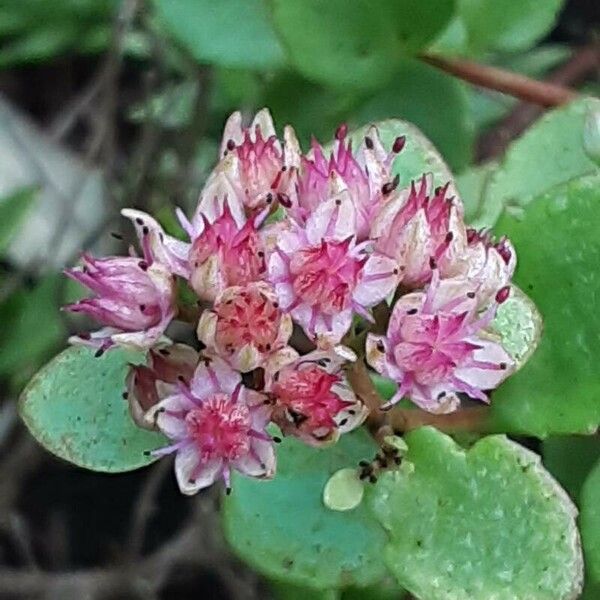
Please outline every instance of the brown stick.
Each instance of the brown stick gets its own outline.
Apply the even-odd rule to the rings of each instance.
[[[526,102],[519,102],[513,110],[492,129],[481,137],[478,143],[477,160],[482,161],[502,154],[510,142],[519,135],[544,112],[543,108]],[[577,85],[584,81],[589,73],[600,67],[600,44],[596,42],[577,50],[568,61],[553,71],[547,79],[547,82],[563,86],[570,85]]]
[[[420,56],[423,61],[437,68],[475,85],[505,93],[525,101],[548,107],[558,106],[568,102],[578,97],[576,92],[568,88],[554,84],[535,80],[523,75],[487,65],[483,65],[466,59],[446,58],[435,55],[426,54]]]

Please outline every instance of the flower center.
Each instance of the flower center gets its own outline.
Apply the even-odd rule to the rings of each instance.
[[[218,393],[204,401],[201,406],[190,411],[185,418],[189,438],[191,438],[197,446],[204,462],[216,458],[222,458],[232,461],[248,453],[250,446],[249,432],[251,428],[251,419],[249,409],[244,404],[235,402],[226,394]]]
[[[335,426],[334,418],[348,403],[342,400],[332,389],[333,385],[339,382],[340,378],[336,375],[330,374],[316,366],[311,366],[305,369],[292,371],[282,374],[274,387],[274,392],[280,404],[295,414],[301,417],[302,422],[306,422],[310,429]]]
[[[217,303],[214,309],[218,317],[216,339],[219,346],[227,348],[232,352],[242,344],[251,343],[255,345],[260,352],[268,352],[272,350],[276,342],[281,319],[281,313],[276,302],[270,299],[258,289],[250,286],[243,290],[234,298]]]
[[[300,251],[292,257],[290,267],[293,288],[298,297],[304,302],[313,306],[318,305],[323,312],[334,315],[350,306],[352,293],[358,282],[361,269],[365,262],[348,254],[348,242],[323,241],[320,246],[307,248]]]

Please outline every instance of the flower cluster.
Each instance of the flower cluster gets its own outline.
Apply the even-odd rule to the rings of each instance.
[[[181,492],[192,494],[221,478],[229,490],[232,469],[256,478],[272,478],[277,467],[272,426],[312,446],[330,444],[363,422],[370,412],[350,386],[345,373],[357,359],[399,384],[396,395],[381,409],[388,409],[404,397],[430,412],[447,412],[457,409],[462,395],[487,403],[489,390],[496,388],[513,368],[512,360],[488,329],[499,304],[507,298],[517,257],[509,241],[465,227],[461,202],[449,183],[437,188],[428,174],[400,189],[395,159],[407,143],[399,136],[386,148],[374,126],[359,140],[350,140],[346,126],[338,128],[330,151],[315,142],[304,155],[290,126],[279,140],[268,111],[264,108],[246,128],[237,112],[226,123],[218,164],[207,181],[191,219],[178,209],[178,218],[190,241],[184,242],[167,235],[157,221],[143,212],[126,208],[122,213],[135,227],[142,255],[98,259],[85,255],[81,265],[66,274],[89,288],[95,295],[65,308],[92,316],[105,327],[94,333],[75,336],[71,342],[93,346],[99,354],[117,345],[147,350],[146,365],[132,366],[126,382],[131,415],[139,426],[162,431],[172,443],[152,452],[156,457],[176,452],[175,469]],[[197,296],[200,309],[193,323],[202,351],[171,341],[164,333],[178,313],[177,278],[184,280]],[[376,335],[372,308],[389,315],[386,335]],[[365,349],[358,357],[352,350],[362,338]]]

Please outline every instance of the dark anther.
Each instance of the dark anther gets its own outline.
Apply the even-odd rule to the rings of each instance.
[[[445,239],[446,243],[450,243],[453,239],[454,235],[453,232],[450,231],[446,234]]]
[[[360,460],[358,464],[362,467],[366,467],[369,466],[370,463],[369,462],[365,460]]]
[[[143,234],[144,235],[148,235],[149,233],[149,228],[146,226],[144,226],[142,230]]]
[[[283,172],[287,171],[287,166],[285,165],[283,165],[281,169],[282,173]]]
[[[97,358],[101,357],[104,353],[105,352],[104,348],[100,348],[95,352],[94,356]]]
[[[271,344],[269,343],[268,342],[265,346],[266,351],[269,352],[271,349]]]
[[[147,450],[146,450],[142,452],[144,456],[149,456],[151,455],[151,451]]]
[[[144,221],[140,218],[138,216],[135,220],[135,222],[139,225],[143,225]]]
[[[500,369],[502,370],[506,370],[507,368],[507,363],[503,362],[502,361],[499,365]]]
[[[370,475],[369,478],[369,482],[373,484],[375,484],[377,481],[377,477],[374,475]]]
[[[123,399],[126,400],[128,399],[129,395],[127,391],[124,391],[122,394]]]
[[[374,146],[373,141],[370,137],[366,136],[365,139],[365,144],[368,149],[372,150]]]
[[[439,195],[442,189],[443,188],[439,186],[434,189],[434,193],[436,196]]]
[[[504,287],[500,289],[497,293],[495,298],[498,303],[500,304],[506,301],[508,298],[510,294],[510,287],[508,286],[504,286]]]
[[[273,442],[278,444],[282,442],[282,440],[281,438],[277,436],[273,436],[272,438]]]
[[[273,201],[273,197],[272,193],[269,192],[266,197],[266,202],[267,204],[271,204]]]
[[[347,124],[346,125],[345,123],[340,125],[337,129],[335,133],[335,137],[336,139],[341,141],[342,140],[346,137],[348,129]]]
[[[291,201],[287,193],[279,193],[277,194],[277,198],[279,203],[286,208],[292,207],[291,206]]]
[[[278,308],[279,307],[279,303],[277,302],[273,302],[272,306],[275,308]]]
[[[342,200],[338,198],[338,199],[335,200],[335,204],[338,206],[340,206],[342,204]]]
[[[401,152],[405,145],[406,140],[406,136],[400,136],[396,138],[392,147],[392,151],[397,154],[397,153]]]
[[[475,298],[475,292],[471,292],[473,291],[467,293],[467,297],[471,299]]]
[[[162,348],[160,349],[159,350],[160,354],[161,354],[165,356],[169,356],[170,354],[170,352],[166,349]]]
[[[352,415],[352,416],[356,414],[356,411],[354,409],[350,409],[349,411],[348,409],[348,414]]]
[[[144,271],[147,271],[148,267],[148,264],[144,261],[140,261],[138,264],[139,268]]]
[[[118,240],[123,240],[123,236],[120,234],[112,231],[110,235],[114,238]]]
[[[227,487],[226,490],[226,495],[229,496],[231,494],[232,490],[232,488],[231,487]]]
[[[407,312],[408,315],[413,315],[417,313],[418,311],[418,309],[417,308],[414,308],[407,310]]]
[[[399,269],[398,268],[394,268],[393,270],[393,274],[396,275],[400,274],[399,273]]]
[[[265,255],[264,251],[258,251],[257,253],[258,257],[263,258]]]
[[[444,391],[440,392],[437,396],[438,401],[439,400],[446,396],[446,392]]]
[[[143,313],[146,309],[146,305],[144,304],[140,304],[139,307],[140,311]]]
[[[384,342],[378,341],[376,347],[379,352],[383,352],[385,351],[385,347],[383,343]]]
[[[177,378],[179,381],[184,382],[185,382],[185,377],[182,375],[178,375]]]
[[[233,151],[235,148],[235,143],[233,139],[229,139],[227,142],[227,148],[229,151]]]
[[[340,421],[338,426],[341,427],[345,426],[347,424],[348,420],[349,419],[345,418]]]
[[[437,263],[434,257],[430,257],[429,262],[430,269],[432,269],[432,270],[437,268]]]

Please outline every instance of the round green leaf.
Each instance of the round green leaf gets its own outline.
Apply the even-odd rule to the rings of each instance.
[[[598,461],[584,483],[581,494],[581,528],[588,572],[592,581],[600,584],[600,461]]]
[[[544,332],[538,349],[521,371],[508,379],[494,394],[491,408],[493,427],[501,431],[520,432],[544,437],[551,434],[594,432],[600,422],[600,382],[597,363],[600,352],[600,313],[597,309],[600,287],[600,176],[588,176],[556,188],[527,205],[521,218],[505,214],[495,230],[510,237],[518,251],[518,264],[515,281],[534,301],[544,320]]]
[[[425,173],[431,172],[434,176],[434,180],[437,185],[443,185],[452,179],[452,174],[444,160],[428,138],[416,127],[410,123],[397,119],[389,119],[372,123],[377,126],[384,148],[390,149],[398,136],[406,136],[406,144],[395,160],[393,170],[393,175],[398,175],[400,179],[399,183],[400,187],[408,186],[411,181],[419,178]],[[356,130],[351,135],[354,148],[362,141],[367,132],[369,124]]]
[[[344,0],[271,0],[274,23],[292,62],[300,72],[310,79],[333,86],[349,86],[355,88],[369,88],[377,86],[391,77],[399,50],[399,42],[394,33],[393,7],[391,2],[385,0],[375,3],[368,0],[355,0],[351,3]]]
[[[359,112],[359,118],[362,122],[383,119],[393,115],[415,124],[430,138],[454,170],[463,168],[472,161],[474,130],[469,118],[467,93],[464,85],[456,79],[421,62],[409,59],[402,61],[390,84],[376,93]]]
[[[156,459],[144,455],[145,451],[166,445],[166,439],[161,435],[138,428],[130,418],[127,403],[122,397],[128,361],[139,362],[139,355],[128,355],[120,349],[114,349],[97,359],[91,349],[74,346],[65,350],[37,373],[22,393],[19,403],[20,415],[32,434],[47,450],[68,461],[91,470],[115,473],[132,470],[152,463]]]
[[[581,590],[583,574],[581,549],[575,521],[576,510],[567,495],[541,466],[538,456],[502,436],[490,436],[479,441],[466,452],[449,437],[432,428],[422,428],[406,435],[409,451],[401,470],[384,474],[366,497],[374,513],[389,533],[389,540],[384,553],[384,560],[401,585],[418,598],[430,600],[509,600],[523,599],[550,600],[574,599]]]
[[[220,0],[216,2],[212,0],[154,0],[157,17],[174,37],[200,62],[213,63],[222,67],[245,68],[261,70],[276,68],[285,63],[284,54],[270,24],[266,8],[261,0]]]
[[[274,480],[265,482],[234,476],[233,491],[224,501],[224,522],[225,534],[229,542],[242,559],[267,576],[293,584],[321,589],[335,588],[352,585],[365,586],[381,580],[386,573],[379,554],[386,541],[385,533],[363,503],[353,510],[345,512],[332,511],[323,504],[324,487],[332,475],[342,468],[356,466],[360,459],[370,460],[378,449],[364,429],[341,437],[340,441],[331,447],[320,449],[311,448],[294,439],[286,438],[277,449],[278,468]]]
[[[462,19],[467,30],[468,46],[475,51],[487,50],[514,51],[527,49],[553,27],[557,15],[565,0],[518,0],[458,0],[458,13]]]
[[[584,151],[583,144],[584,121],[588,111],[600,106],[600,100],[589,98],[583,98],[568,105],[549,112],[537,122],[521,137],[510,146],[500,166],[493,175],[486,191],[486,202],[490,209],[487,219],[491,223],[495,222],[503,208],[519,208],[527,204],[535,197],[549,190],[554,186],[580,176],[596,172],[597,167]]]
[[[496,316],[491,326],[491,330],[499,334],[501,344],[514,360],[517,370],[522,367],[537,348],[542,332],[542,318],[535,305],[518,287],[512,286],[509,298],[499,306]]]

